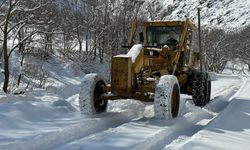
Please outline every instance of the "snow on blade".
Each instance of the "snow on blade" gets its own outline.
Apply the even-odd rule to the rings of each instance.
[[[121,57],[125,58],[129,58],[131,57],[125,54],[119,54],[121,55],[117,55],[113,57]]]
[[[142,44],[137,44],[135,45],[131,48],[127,54],[129,56],[132,58],[132,62],[134,63],[138,55],[139,55],[142,48]]]

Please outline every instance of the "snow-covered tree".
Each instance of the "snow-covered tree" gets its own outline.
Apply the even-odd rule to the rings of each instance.
[[[249,25],[243,29],[237,34],[236,38],[234,37],[235,40],[237,40],[237,42],[234,46],[237,50],[237,57],[247,64],[250,71],[250,25]]]
[[[7,93],[8,92],[9,76],[10,76],[9,71],[9,58],[14,50],[21,44],[26,41],[29,37],[33,35],[35,33],[31,33],[22,38],[18,37],[18,35],[22,29],[26,26],[30,24],[32,24],[32,20],[35,16],[31,13],[36,11],[40,8],[41,8],[43,4],[42,5],[41,1],[31,0],[24,1],[20,0],[5,0],[1,6],[0,13],[1,18],[0,27],[2,34],[2,38],[3,60],[4,76],[5,78],[3,87],[3,91]],[[12,41],[12,45],[9,44],[11,39]]]

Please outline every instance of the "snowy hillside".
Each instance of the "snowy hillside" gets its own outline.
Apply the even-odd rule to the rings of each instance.
[[[221,1],[217,0],[200,0],[200,6],[199,4],[199,0],[171,0],[169,1],[163,1],[162,3],[164,7],[163,7],[159,13],[164,14],[164,12],[171,10],[169,9],[173,10],[173,12],[169,14],[165,15],[164,20],[174,20],[178,19],[181,20],[186,18],[187,17],[189,18],[196,23],[197,23],[197,7],[199,6],[201,9],[201,17],[202,25],[218,27],[223,28],[232,28],[237,29],[240,27],[250,24],[250,1],[248,0],[225,0]],[[154,0],[149,0],[150,3]]]

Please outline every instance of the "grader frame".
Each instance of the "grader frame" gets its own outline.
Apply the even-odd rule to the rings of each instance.
[[[112,57],[111,80],[111,84],[107,84],[96,74],[87,74],[82,81],[82,85],[79,96],[79,103],[80,109],[83,114],[92,114],[101,113],[106,110],[108,100],[131,99],[135,99],[148,102],[154,102],[154,106],[155,116],[158,118],[173,118],[178,115],[180,100],[180,93],[192,95],[193,101],[196,106],[204,106],[210,101],[211,81],[207,72],[199,71],[199,53],[190,48],[192,40],[192,33],[197,29],[188,19],[184,21],[170,21],[144,22],[142,25],[141,44],[134,45],[126,55],[119,55]]]
[[[191,35],[194,30],[196,30],[195,26],[187,19],[186,21],[169,21],[149,22],[145,22],[142,24],[143,32],[143,45],[139,53],[136,58],[131,57],[127,55],[120,55],[112,57],[111,84],[106,87],[107,91],[111,91],[112,94],[103,96],[104,98],[110,100],[114,100],[122,98],[130,98],[137,99],[143,101],[153,101],[152,94],[155,90],[155,81],[160,78],[160,76],[169,74],[174,75],[178,74],[178,80],[181,86],[187,84],[187,75],[189,70],[191,66],[197,66],[198,62],[197,53],[190,51],[189,46],[191,39]],[[174,27],[178,26],[182,28],[182,30],[178,44],[176,46],[176,50],[173,50],[167,46],[149,46],[147,39],[147,27],[168,27]],[[181,61],[185,61],[183,59],[184,55],[189,55],[186,62],[180,62],[180,57],[182,57]],[[155,57],[153,53],[157,53]]]

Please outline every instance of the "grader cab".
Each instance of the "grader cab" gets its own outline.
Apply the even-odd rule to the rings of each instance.
[[[167,119],[174,118],[178,116],[180,100],[180,93],[192,95],[192,98],[195,105],[200,106],[204,106],[210,101],[211,81],[208,74],[199,70],[199,53],[192,49],[192,35],[196,28],[188,19],[184,21],[170,21],[144,22],[142,25],[142,31],[140,34],[140,38],[141,44],[137,44],[132,47],[127,54],[114,56],[112,59],[111,78],[111,84],[107,84],[96,74],[88,74],[83,78],[79,99],[80,109],[83,114],[92,114],[104,112],[106,109],[108,100],[131,99],[135,99],[147,102],[154,102],[154,109],[156,118],[163,118]]]

